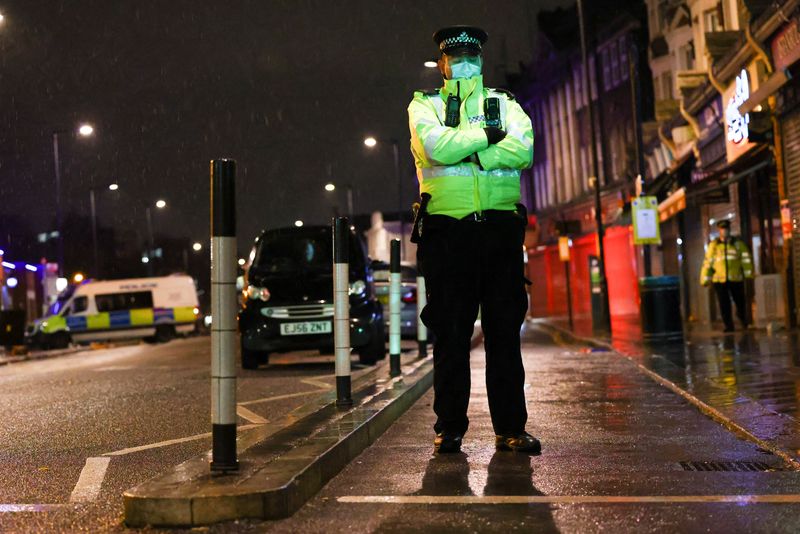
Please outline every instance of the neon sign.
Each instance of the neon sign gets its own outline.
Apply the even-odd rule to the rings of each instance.
[[[726,110],[727,140],[737,145],[749,139],[749,129],[748,127],[750,119],[749,114],[742,115],[739,111],[739,107],[750,97],[750,87],[747,70],[743,69],[740,75],[736,77],[735,90],[729,101]]]

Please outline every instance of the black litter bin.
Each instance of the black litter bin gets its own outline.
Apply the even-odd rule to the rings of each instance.
[[[659,276],[657,277],[643,277],[639,281],[641,304],[641,316],[643,340],[652,342],[671,341],[683,339],[683,324],[681,312],[680,283],[678,276]]]
[[[0,312],[0,345],[9,349],[14,346],[24,344],[24,338],[26,323],[26,312],[23,310],[4,310]]]

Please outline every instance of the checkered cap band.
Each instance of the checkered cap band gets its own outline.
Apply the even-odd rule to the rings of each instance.
[[[481,48],[481,43],[480,39],[471,36],[466,32],[462,32],[460,35],[445,39],[441,42],[439,47],[441,51],[451,48],[463,46],[473,46],[480,50]]]

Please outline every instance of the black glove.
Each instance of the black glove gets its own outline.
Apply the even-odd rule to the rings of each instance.
[[[495,144],[503,140],[506,135],[506,131],[496,127],[492,126],[484,128],[487,138],[490,145]]]

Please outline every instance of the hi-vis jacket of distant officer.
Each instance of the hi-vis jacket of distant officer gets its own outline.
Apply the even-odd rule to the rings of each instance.
[[[415,160],[422,199],[413,237],[418,243],[417,263],[425,278],[428,302],[420,317],[436,336],[434,348],[434,409],[436,416],[434,448],[437,453],[458,452],[468,427],[467,411],[470,394],[470,336],[480,307],[486,352],[486,384],[496,448],[530,453],[540,452],[540,442],[525,431],[527,416],[524,388],[525,377],[521,354],[520,331],[527,309],[522,249],[527,216],[520,199],[520,173],[533,163],[533,133],[531,121],[509,92],[483,87],[481,48],[488,35],[478,28],[461,26],[442,29],[433,36],[442,54],[439,64],[445,82],[441,88],[416,92],[408,108],[412,152]]]

